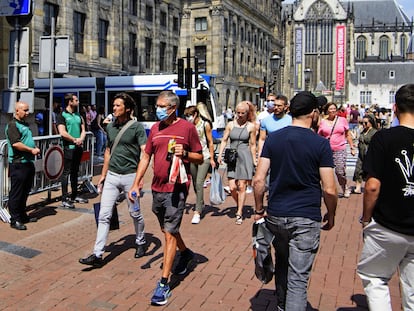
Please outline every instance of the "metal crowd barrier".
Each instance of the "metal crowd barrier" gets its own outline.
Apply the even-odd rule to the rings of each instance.
[[[63,171],[63,157],[62,140],[60,135],[52,135],[50,136],[40,136],[34,137],[35,142],[37,147],[41,150],[41,154],[35,159],[35,174],[32,188],[30,194],[48,191],[48,199],[51,200],[51,190],[60,187],[59,177]],[[10,215],[7,209],[8,196],[10,188],[10,184],[8,160],[8,147],[7,140],[0,140],[0,170],[1,174],[0,183],[0,217],[3,222],[10,222]],[[87,132],[84,144],[84,149],[79,170],[79,176],[78,181],[84,182],[87,187],[90,191],[97,191],[92,183],[93,171],[93,165],[95,138],[93,132]]]

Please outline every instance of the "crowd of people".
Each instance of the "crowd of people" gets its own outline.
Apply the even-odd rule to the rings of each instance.
[[[113,100],[112,120],[105,118],[103,110],[87,107],[84,117],[79,111],[79,100],[75,94],[65,94],[65,110],[55,116],[57,131],[62,137],[64,149],[64,170],[62,176],[62,206],[74,209],[74,203],[87,203],[77,194],[77,176],[86,130],[96,131],[98,150],[104,149],[102,174],[98,182],[102,191],[96,240],[92,255],[79,259],[79,263],[99,268],[105,264],[103,256],[115,202],[122,191],[128,194],[127,204],[134,224],[136,239],[135,259],[146,255],[147,247],[144,231],[145,225],[142,212],[132,212],[131,206],[139,203],[144,177],[151,163],[153,168],[152,193],[152,208],[165,238],[162,271],[151,298],[151,304],[164,306],[171,295],[169,280],[171,274],[185,274],[195,254],[186,245],[180,231],[181,224],[191,183],[196,195],[192,224],[199,224],[205,210],[204,185],[210,168],[226,167],[230,195],[235,203],[235,224],[242,225],[247,212],[245,205],[248,185],[252,185],[254,190],[254,221],[264,221],[274,238],[272,243],[275,249],[275,284],[278,310],[306,310],[308,283],[313,263],[319,247],[320,230],[331,230],[335,224],[335,211],[339,197],[350,198],[351,190],[346,174],[347,145],[353,155],[358,155],[352,192],[356,194],[364,193],[362,217],[360,221],[364,229],[364,246],[358,268],[371,310],[391,310],[387,283],[398,268],[403,290],[403,305],[406,310],[414,310],[414,231],[412,163],[414,157],[414,84],[408,84],[401,87],[396,94],[395,114],[399,125],[385,130],[392,122],[384,117],[381,109],[352,106],[339,106],[322,96],[318,97],[309,92],[299,92],[290,101],[283,95],[268,94],[263,110],[259,113],[250,101],[237,102],[234,113],[229,109],[225,111],[227,121],[216,159],[212,134],[212,121],[204,103],[186,106],[183,117],[176,115],[180,101],[177,95],[169,91],[160,92],[156,102],[156,115],[159,121],[153,125],[148,138],[142,125],[134,118],[135,102],[127,93],[118,93]],[[31,186],[34,158],[41,151],[35,146],[30,129],[25,121],[29,113],[27,103],[17,102],[15,109],[15,116],[6,128],[9,150],[11,185],[9,204],[12,229],[27,230],[25,223],[37,221],[26,214],[26,202]],[[321,197],[327,210],[324,216],[321,211]],[[70,194],[68,190],[68,177],[73,185]],[[172,267],[178,252],[178,263]]]

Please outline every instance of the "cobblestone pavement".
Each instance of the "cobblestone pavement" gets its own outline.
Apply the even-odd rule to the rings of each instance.
[[[77,204],[75,210],[62,209],[58,201],[42,204],[45,194],[31,195],[31,215],[39,217],[38,223],[28,223],[28,231],[18,231],[10,228],[8,224],[0,223],[0,310],[188,310],[242,310],[265,311],[276,310],[273,281],[263,286],[254,276],[251,240],[253,194],[248,194],[244,213],[245,219],[242,225],[235,225],[235,205],[230,196],[221,206],[208,206],[200,224],[192,226],[191,221],[195,198],[193,189],[190,194],[182,225],[182,234],[186,243],[196,254],[196,260],[186,275],[172,278],[172,295],[167,305],[160,307],[150,306],[149,301],[157,281],[161,275],[163,237],[155,217],[151,212],[150,173],[148,171],[144,188],[145,194],[141,202],[146,224],[146,238],[150,244],[146,257],[135,259],[133,226],[124,201],[118,207],[121,224],[120,229],[110,232],[105,255],[105,265],[99,269],[92,269],[78,263],[78,259],[91,254],[96,234],[96,226],[93,213],[93,203],[98,202],[99,197],[91,198],[88,204]],[[361,247],[361,227],[358,221],[362,208],[362,195],[353,194],[350,199],[340,199],[334,229],[321,235],[321,246],[314,265],[309,285],[308,310],[367,310],[365,296],[355,269]],[[398,282],[395,276],[390,285],[394,310],[401,310],[401,300]],[[60,195],[58,191],[51,194],[54,198]],[[206,199],[210,189],[206,187]]]

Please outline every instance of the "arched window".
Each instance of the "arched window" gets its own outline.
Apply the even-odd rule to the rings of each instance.
[[[367,39],[363,36],[359,36],[357,39],[356,52],[356,59],[360,60],[364,60],[366,56],[367,43]]]
[[[385,35],[384,35],[380,37],[379,46],[379,58],[382,60],[386,60],[388,59],[389,45],[389,38]]]
[[[400,55],[404,58],[406,57],[407,45],[407,36],[403,34],[402,36],[401,34],[400,41]]]

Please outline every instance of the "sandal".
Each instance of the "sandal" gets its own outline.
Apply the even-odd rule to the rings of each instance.
[[[236,214],[236,223],[237,225],[241,225],[243,221],[242,216],[238,214]]]

